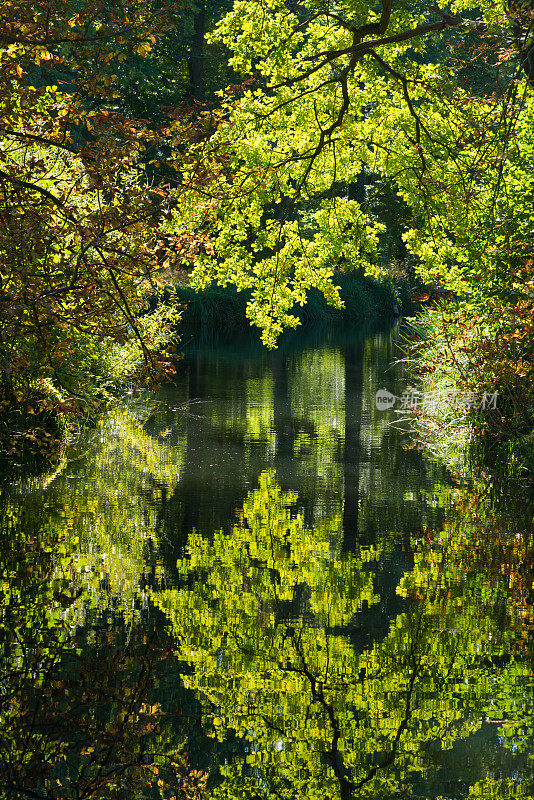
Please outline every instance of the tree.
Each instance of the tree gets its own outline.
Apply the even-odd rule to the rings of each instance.
[[[191,219],[211,237],[211,249],[196,254],[192,282],[201,288],[213,280],[253,291],[246,314],[263,331],[263,340],[271,347],[284,327],[299,324],[294,309],[314,286],[334,305],[342,303],[331,278],[338,268],[383,271],[392,227],[379,199],[398,195],[394,211],[402,221],[402,238],[419,284],[442,287],[455,302],[428,314],[430,335],[418,364],[441,388],[457,393],[460,387],[480,399],[488,391],[499,392],[502,410],[473,408],[468,417],[494,464],[518,461],[511,451],[522,451],[519,461],[531,469],[532,387],[534,359],[531,183],[533,179],[532,14],[528,4],[500,2],[482,8],[468,0],[460,0],[441,9],[424,2],[412,4],[383,2],[377,9],[366,3],[343,3],[335,9],[312,2],[296,5],[239,0],[215,32],[234,53],[230,64],[250,81],[231,93],[226,106],[227,120],[210,142],[226,149],[228,166],[210,186],[211,205],[191,198],[176,211],[168,230],[179,230]],[[375,176],[367,191],[356,198],[352,189],[364,173]]]
[[[192,113],[201,114],[208,104],[216,105],[216,92],[222,90],[237,78],[227,63],[228,55],[226,48],[217,43],[207,43],[206,38],[213,27],[230,8],[229,0],[210,0],[203,3],[174,4],[166,9],[167,26],[149,51],[138,52],[133,45],[123,49],[124,60],[113,62],[106,71],[117,76],[115,87],[118,96],[114,98],[115,108],[135,117],[146,119],[153,130],[163,123],[171,110],[180,109],[181,114]],[[165,160],[165,151],[161,147],[158,153],[147,153],[146,160]],[[161,174],[161,168],[155,167],[153,171],[155,175]]]
[[[445,286],[459,302],[458,308],[439,309],[431,323],[440,346],[434,363],[455,382],[478,394],[491,387],[514,396],[504,416],[511,419],[518,408],[516,431],[531,427],[532,319],[531,209],[533,100],[531,94],[532,17],[528,4],[499,2],[482,7],[467,0],[459,0],[441,9],[426,3],[343,3],[335,8],[311,1],[296,5],[239,0],[215,32],[233,52],[231,65],[252,83],[234,91],[226,104],[228,122],[213,137],[227,152],[228,168],[220,173],[214,202],[208,207],[192,198],[176,212],[168,230],[179,230],[189,218],[210,233],[213,251],[197,253],[193,282],[200,287],[214,280],[253,290],[247,314],[262,329],[264,341],[272,347],[284,326],[298,324],[292,308],[305,300],[310,287],[319,288],[333,305],[341,302],[331,279],[337,267],[375,270],[384,226],[372,197],[355,199],[348,189],[366,169],[397,193],[411,219],[402,239],[416,265],[417,281]],[[500,434],[510,435],[494,416],[490,421]]]
[[[157,274],[162,262],[181,248],[194,246],[191,237],[167,240],[163,251],[158,222],[169,209],[168,186],[151,182],[143,154],[156,145],[164,147],[177,172],[186,161],[192,123],[171,117],[155,131],[142,121],[117,109],[117,77],[113,68],[134,51],[140,56],[147,55],[170,25],[167,5],[142,2],[128,5],[86,0],[75,8],[59,0],[38,5],[31,2],[4,2],[0,19],[0,104],[3,119],[0,128],[0,250],[3,258],[0,276],[0,368],[3,401],[11,402],[35,388],[39,380],[49,380],[68,398],[83,406],[99,400],[107,387],[129,374],[144,380],[156,377],[166,363],[160,354],[174,317],[169,310],[146,316],[146,291],[157,292]],[[181,182],[175,178],[175,197],[179,197]]]

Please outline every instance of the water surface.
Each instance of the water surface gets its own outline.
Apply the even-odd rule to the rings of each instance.
[[[116,408],[68,454],[54,476],[3,489],[2,735],[0,739],[0,787],[6,797],[200,797],[237,798],[528,797],[534,792],[532,758],[532,529],[523,519],[498,516],[483,495],[457,488],[445,469],[409,446],[408,424],[374,404],[378,388],[400,396],[410,381],[394,360],[398,331],[366,335],[352,331],[317,334],[269,353],[247,344],[199,348],[183,357],[176,386]]]

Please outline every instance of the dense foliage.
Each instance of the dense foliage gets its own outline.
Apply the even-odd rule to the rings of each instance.
[[[13,462],[27,449],[49,457],[62,413],[92,412],[127,384],[153,386],[175,370],[169,357],[179,310],[165,285],[186,274],[194,289],[231,285],[247,297],[247,315],[270,347],[303,317],[296,309],[318,293],[339,310],[346,272],[387,276],[377,293],[393,307],[392,278],[408,278],[427,308],[409,356],[439,403],[420,418],[420,433],[450,465],[467,444],[491,474],[534,471],[534,206],[534,12],[523,0],[454,0],[439,8],[428,2],[341,0],[333,7],[322,0],[202,0],[192,3],[115,0],[5,0],[0,6],[0,452]],[[496,510],[486,495],[440,488],[415,451],[405,460],[379,407],[363,408],[392,354],[351,336],[344,348],[330,348],[319,371],[313,349],[288,362],[276,356],[266,371],[222,370],[230,415],[223,425],[220,405],[192,407],[217,393],[198,365],[183,381],[189,391],[161,412],[145,400],[109,414],[97,428],[89,451],[59,462],[51,492],[37,479],[0,497],[4,525],[0,551],[0,794],[1,800],[95,798],[297,800],[435,796],[434,774],[477,739],[513,753],[502,774],[488,755],[447,796],[532,797],[533,706],[532,514]],[[214,524],[214,470],[239,458],[240,501],[224,499],[232,521],[223,529]],[[413,492],[403,491],[411,468],[420,495],[432,484],[432,498],[416,507],[420,526],[413,536]],[[238,443],[224,462],[218,437],[232,434]],[[389,493],[377,526],[374,502],[379,491]],[[282,477],[305,488],[301,494],[281,488]],[[498,402],[487,407],[480,400],[491,392]]]
[[[192,225],[207,232],[211,245],[197,252],[192,281],[199,288],[215,281],[251,291],[247,316],[262,329],[265,343],[273,345],[284,326],[298,324],[294,310],[315,286],[336,306],[342,301],[331,279],[337,270],[390,270],[392,257],[406,259],[405,273],[420,286],[436,288],[455,303],[437,311],[430,324],[436,333],[436,359],[426,361],[424,369],[433,371],[437,364],[453,386],[481,395],[491,388],[505,398],[504,417],[515,421],[502,427],[497,416],[476,423],[495,438],[512,437],[532,425],[532,213],[529,188],[533,179],[531,58],[532,15],[526,3],[495,3],[485,6],[460,0],[441,9],[426,3],[384,3],[377,9],[366,3],[342,3],[336,9],[311,1],[297,6],[242,0],[223,18],[214,34],[234,52],[230,64],[247,79],[227,98],[225,119],[209,142],[213,148],[226,153],[225,167],[212,174],[209,197],[192,190],[176,210],[166,229],[177,233]]]
[[[191,81],[203,81],[187,56],[199,9],[151,2],[103,3],[91,0],[75,5],[54,0],[44,3],[4,2],[0,14],[0,253],[0,440],[16,434],[9,451],[15,458],[36,440],[36,451],[46,450],[45,433],[58,434],[55,411],[90,410],[125,380],[150,383],[171,369],[165,355],[177,314],[171,306],[147,313],[147,293],[157,295],[159,273],[180,250],[192,247],[192,238],[160,237],[160,221],[169,211],[169,187],[172,182],[175,203],[186,186],[183,170],[189,141],[203,136],[210,123],[199,123],[190,100],[201,91]],[[208,22],[221,11],[215,4],[204,10]],[[226,80],[223,60],[219,54],[212,62]],[[189,78],[180,75],[180,63],[191,71]],[[158,89],[167,74],[166,92]]]
[[[98,400],[107,388],[128,376],[157,376],[172,311],[144,315],[146,291],[157,292],[158,274],[172,280],[173,270],[193,267],[192,286],[229,283],[249,293],[247,316],[262,330],[265,343],[273,345],[284,327],[299,324],[295,309],[315,287],[336,307],[343,303],[332,279],[336,271],[400,272],[419,285],[444,287],[457,303],[434,314],[437,362],[450,381],[479,394],[490,387],[508,397],[504,417],[513,419],[507,432],[493,419],[479,421],[488,436],[520,435],[531,426],[532,320],[531,212],[528,193],[532,180],[531,13],[526,4],[498,2],[481,8],[467,0],[438,8],[425,3],[343,3],[335,9],[313,1],[297,5],[240,0],[231,7],[213,2],[181,7],[137,3],[131,7],[85,2],[76,10],[60,2],[5,4],[2,20],[2,214],[0,220],[2,263],[0,350],[3,399],[8,405],[47,379],[68,398]]]

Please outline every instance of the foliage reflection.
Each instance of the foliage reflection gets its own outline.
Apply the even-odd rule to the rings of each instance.
[[[505,798],[528,795],[533,789],[531,764],[520,756],[533,746],[532,707],[532,650],[529,634],[532,624],[531,587],[532,528],[516,528],[512,537],[507,521],[496,517],[482,497],[465,501],[460,494],[447,498],[453,506],[450,522],[438,534],[426,529],[414,545],[415,562],[396,588],[407,604],[383,636],[364,637],[365,628],[372,630],[379,598],[373,588],[373,571],[381,554],[371,547],[342,548],[340,517],[329,516],[310,529],[296,509],[297,495],[282,491],[271,472],[262,474],[258,488],[248,495],[238,522],[229,534],[219,531],[212,538],[191,534],[185,557],[178,564],[183,586],[157,594],[154,599],[169,617],[181,649],[196,669],[185,681],[204,696],[206,713],[221,740],[231,730],[247,740],[247,755],[226,763],[223,783],[214,790],[214,798],[335,798],[409,796],[427,796],[433,772],[447,768],[449,751],[457,754],[478,736],[494,741],[496,731],[516,758],[514,775],[499,774],[489,761],[470,770],[465,794]],[[492,535],[498,525],[503,535]]]
[[[76,606],[85,599],[84,585],[63,528],[48,527],[19,506],[3,502],[6,522],[0,546],[0,799],[5,800],[125,800],[150,798],[190,800],[203,796],[207,774],[188,766],[184,720],[169,720],[152,696],[162,664],[170,658],[169,639],[141,625],[126,630],[123,617],[116,617],[111,625],[94,625],[89,631],[78,628]]]

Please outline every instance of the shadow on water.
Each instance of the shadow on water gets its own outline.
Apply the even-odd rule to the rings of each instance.
[[[343,330],[299,342],[288,339],[273,353],[243,344],[185,351],[178,386],[116,408],[72,452],[55,476],[8,487],[2,495],[1,584],[0,797],[44,800],[150,798],[386,798],[532,797],[533,790],[532,573],[534,558],[531,518],[496,510],[485,495],[454,486],[444,469],[407,446],[406,429],[393,411],[377,410],[374,393],[383,387],[399,397],[408,385],[399,365],[392,368],[397,332],[366,334]]]

